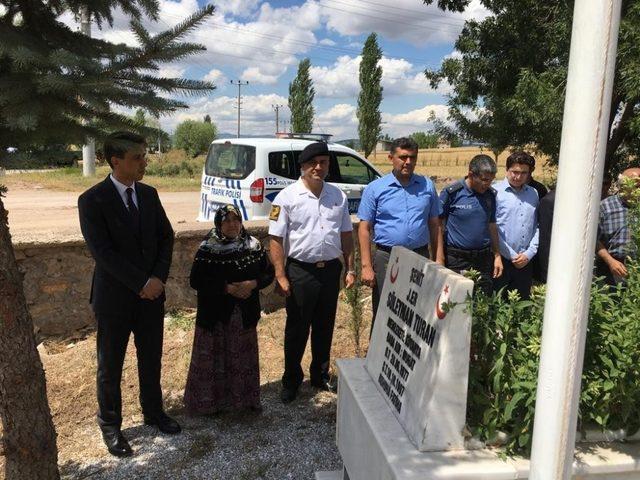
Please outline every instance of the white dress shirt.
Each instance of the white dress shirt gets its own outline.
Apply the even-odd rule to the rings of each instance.
[[[123,201],[126,208],[128,209],[128,197],[126,192],[127,188],[133,188],[132,199],[137,209],[139,206],[137,199],[136,189],[135,186],[135,181],[130,187],[120,182],[110,173],[110,178],[114,184]]]
[[[341,233],[353,231],[346,195],[339,188],[325,182],[319,198],[306,188],[301,179],[285,188],[276,196],[273,202],[273,207],[281,207],[276,220],[271,219],[269,225],[269,234],[283,238],[284,249],[286,256],[304,262],[312,263],[336,259],[342,255]]]

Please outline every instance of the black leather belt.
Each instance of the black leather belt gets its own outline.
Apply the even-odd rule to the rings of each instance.
[[[447,253],[451,253],[460,256],[468,258],[476,258],[484,256],[491,252],[491,247],[487,247],[480,249],[461,249],[457,248],[447,245],[446,248]]]
[[[315,262],[304,262],[291,257],[289,257],[288,262],[303,266],[309,268],[321,269],[331,265],[336,262],[340,262],[341,261],[337,258],[325,261]]]
[[[376,243],[376,248],[387,253],[390,253],[393,247],[388,246]],[[411,250],[417,253],[427,250],[428,244],[412,249]]]

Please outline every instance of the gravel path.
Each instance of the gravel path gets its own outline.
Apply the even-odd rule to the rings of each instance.
[[[336,470],[341,468],[341,460],[335,444],[335,417],[336,395],[313,390],[305,382],[300,391],[300,396],[292,404],[284,405],[279,400],[279,383],[262,385],[262,402],[264,409],[262,413],[234,412],[202,417],[191,417],[173,413],[183,426],[183,433],[173,436],[158,434],[155,428],[141,425],[141,417],[133,425],[124,425],[123,431],[134,449],[134,457],[123,459],[101,455],[95,458],[75,459],[60,462],[63,479],[117,480],[122,479],[208,479],[212,480],[289,479],[312,480],[317,470]],[[104,450],[97,428],[91,426],[97,450]]]

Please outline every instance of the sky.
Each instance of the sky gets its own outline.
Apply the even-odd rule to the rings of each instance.
[[[159,70],[161,75],[211,80],[218,88],[204,96],[183,98],[190,107],[160,119],[162,128],[171,132],[179,122],[188,119],[201,120],[208,113],[220,132],[236,134],[238,86],[230,83],[240,80],[250,83],[241,87],[241,134],[272,136],[276,128],[275,106],[279,106],[280,130],[288,130],[290,113],[287,107],[288,86],[296,74],[298,63],[305,58],[311,59],[311,76],[316,90],[314,132],[333,134],[333,139],[357,138],[356,106],[359,89],[358,70],[363,43],[371,32],[376,32],[383,55],[380,64],[383,70],[382,131],[392,137],[428,130],[430,112],[443,120],[447,118],[446,95],[450,86],[442,85],[436,90],[431,89],[424,75],[425,68],[437,68],[444,58],[457,54],[454,43],[466,19],[484,19],[488,14],[478,0],[473,0],[464,13],[443,12],[433,5],[425,6],[421,0],[327,0],[223,0],[217,3],[204,0],[160,0],[160,17],[157,23],[144,22],[152,33],[168,29],[207,3],[213,3],[216,8],[215,14],[184,40],[202,43],[208,50],[177,63],[166,64]],[[135,45],[137,41],[129,29],[127,17],[116,11],[113,27],[92,28],[92,36]],[[69,15],[61,19],[74,28],[80,27]]]

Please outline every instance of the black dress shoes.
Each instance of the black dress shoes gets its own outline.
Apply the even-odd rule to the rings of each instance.
[[[311,384],[314,387],[321,390],[330,392],[335,393],[337,393],[337,384],[333,383],[328,379],[322,379],[318,381],[312,381]]]
[[[124,457],[131,456],[133,452],[127,440],[122,434],[120,430],[110,432],[102,432],[102,436],[109,453],[117,457]]]
[[[297,389],[292,389],[284,387],[283,387],[281,391],[281,396],[280,394],[281,401],[285,404],[291,403],[296,398],[297,394]]]
[[[144,416],[144,424],[146,425],[157,426],[160,432],[167,434],[177,434],[181,432],[181,428],[177,421],[176,421],[167,415],[163,412],[153,416]]]

